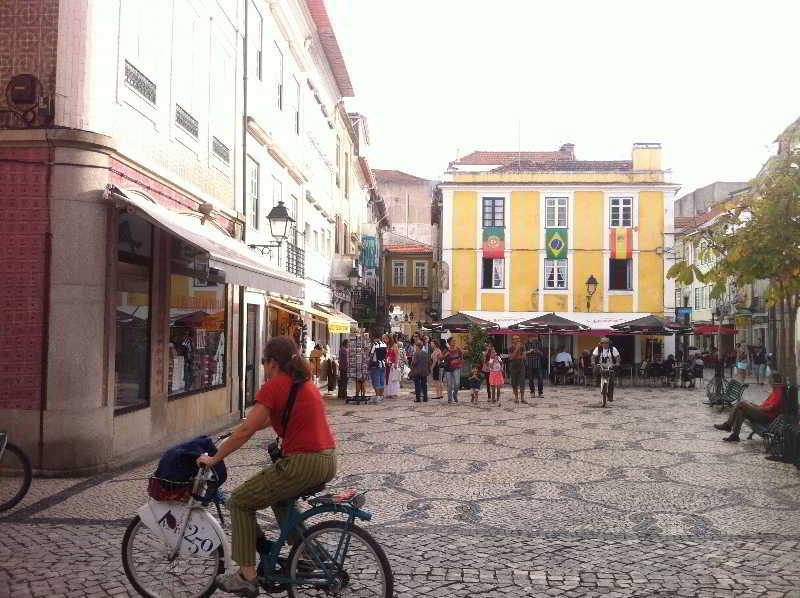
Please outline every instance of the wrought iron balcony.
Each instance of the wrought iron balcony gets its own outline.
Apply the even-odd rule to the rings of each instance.
[[[305,278],[305,251],[298,246],[291,243],[286,243],[286,267],[288,272],[300,278]]]
[[[125,62],[125,83],[153,104],[156,104],[156,84],[153,82],[127,60]]]

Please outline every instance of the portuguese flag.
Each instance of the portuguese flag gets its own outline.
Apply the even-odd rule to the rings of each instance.
[[[611,259],[628,259],[632,257],[632,229],[628,228],[611,228],[609,234],[609,246],[611,250]]]
[[[483,230],[483,258],[504,258],[504,227],[485,227]]]
[[[546,228],[545,243],[547,259],[567,259],[568,228]]]

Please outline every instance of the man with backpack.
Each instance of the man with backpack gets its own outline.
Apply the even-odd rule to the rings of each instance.
[[[604,336],[600,339],[600,343],[593,351],[591,355],[592,365],[604,367],[611,369],[620,364],[620,355],[616,347],[610,346],[610,339]],[[614,379],[613,375],[609,377],[608,388],[608,393],[609,401],[613,401]]]
[[[387,346],[383,341],[379,332],[374,332],[372,345],[369,355],[369,365],[370,377],[375,393],[374,403],[383,400],[384,388],[386,381],[385,376],[387,361]]]

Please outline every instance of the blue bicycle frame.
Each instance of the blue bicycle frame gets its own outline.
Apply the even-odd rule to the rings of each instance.
[[[318,554],[314,548],[307,544],[302,523],[309,518],[325,513],[340,513],[348,516],[344,530],[345,532],[351,528],[357,518],[364,521],[371,520],[372,514],[344,503],[322,504],[301,512],[296,509],[296,501],[292,501],[288,506],[286,519],[279,523],[281,532],[277,541],[272,542],[271,548],[264,563],[263,571],[275,571],[278,564],[278,554],[286,542],[291,530],[297,530],[301,542],[313,549],[309,551],[309,555],[315,562],[315,566],[322,570],[324,578],[317,580],[306,577],[299,579],[266,574],[262,579],[274,583],[316,585],[324,585],[330,582],[335,573],[339,563],[343,561],[349,547],[349,535],[343,532],[333,558]]]

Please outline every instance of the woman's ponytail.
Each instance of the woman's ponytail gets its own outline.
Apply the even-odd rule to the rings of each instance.
[[[308,361],[302,357],[296,344],[289,336],[279,336],[271,339],[267,344],[265,350],[264,356],[265,361],[274,360],[277,364],[280,371],[289,375],[296,382],[305,382],[311,378],[311,370]]]

